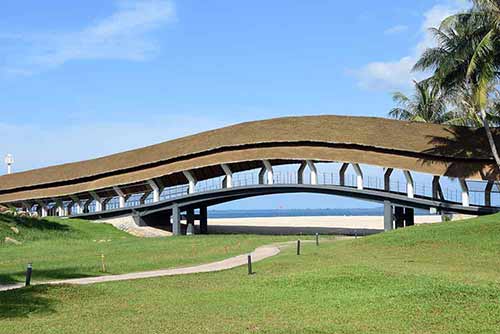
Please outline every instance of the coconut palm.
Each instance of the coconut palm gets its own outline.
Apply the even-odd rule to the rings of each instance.
[[[432,29],[438,42],[437,47],[426,50],[415,66],[415,70],[434,70],[433,78],[448,95],[454,96],[457,92],[471,90],[470,108],[476,111],[485,129],[492,152],[498,166],[500,166],[500,159],[489,124],[487,111],[491,93],[491,87],[497,85],[500,74],[500,0],[473,0],[473,6],[470,11],[451,16],[443,21],[439,29]]]
[[[389,112],[389,116],[396,119],[432,123],[445,123],[449,121],[451,114],[447,110],[445,97],[437,86],[432,84],[430,81],[424,81],[420,82],[415,82],[415,92],[413,96],[409,97],[400,92],[393,93],[393,100],[398,106],[394,108]]]

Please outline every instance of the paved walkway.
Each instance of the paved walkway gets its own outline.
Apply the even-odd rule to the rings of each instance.
[[[220,271],[230,269],[247,264],[247,253],[220,261],[211,263],[188,267],[140,272],[124,274],[72,279],[41,282],[35,284],[51,284],[49,285],[66,284],[83,285],[99,283],[148,278],[167,276],[180,275]],[[279,246],[275,245],[267,245],[255,249],[251,254],[253,263],[279,254],[280,250]],[[10,285],[0,285],[0,291],[4,291],[21,288],[25,285],[23,283]]]

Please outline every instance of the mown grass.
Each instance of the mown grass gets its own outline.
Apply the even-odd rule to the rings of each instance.
[[[319,248],[312,244],[303,244],[302,255],[297,256],[292,246],[277,256],[254,265],[256,275],[248,276],[244,267],[222,272],[109,283],[87,286],[40,286],[0,293],[0,333],[7,333],[213,333],[498,333],[500,329],[500,214],[467,221],[420,226],[364,238],[320,243]]]
[[[139,238],[118,230],[112,226],[76,220],[63,220],[55,218],[43,220],[0,215],[0,284],[8,284],[23,281],[27,264],[33,263],[33,281],[37,282],[49,280],[103,275],[101,255],[105,257],[106,274],[116,274],[205,263],[248,252],[261,245],[277,241],[288,240],[293,237],[236,235],[213,235],[189,237]],[[5,236],[22,242],[21,246],[5,242]],[[15,233],[11,227],[15,227],[19,233]]]

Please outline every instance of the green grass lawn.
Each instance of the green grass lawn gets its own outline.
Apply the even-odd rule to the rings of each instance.
[[[313,244],[304,244],[302,255],[297,256],[293,247],[284,250],[280,255],[255,264],[256,275],[248,276],[244,267],[222,272],[109,283],[85,286],[40,286],[0,293],[0,333],[321,333],[500,333],[500,214],[472,220],[414,227],[363,238],[322,243],[318,248]],[[179,238],[196,242],[196,238]]]
[[[290,240],[297,237],[234,235],[212,235],[188,237],[138,238],[116,229],[112,225],[90,223],[85,221],[51,218],[47,220],[14,217],[7,215],[0,215],[0,284],[8,284],[24,281],[26,267],[29,262],[33,263],[33,282],[50,280],[103,275],[101,255],[105,256],[106,274],[115,274],[199,264],[222,259],[254,250],[258,246],[278,241]],[[6,236],[22,242],[21,246],[4,242]],[[10,227],[16,227],[19,232],[15,233]]]

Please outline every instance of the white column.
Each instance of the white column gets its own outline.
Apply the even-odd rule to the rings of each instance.
[[[70,196],[74,204],[75,210],[75,214],[80,214],[82,213],[82,209],[80,199],[76,196],[72,195],[74,196]],[[73,216],[73,211],[72,214]]]
[[[306,163],[310,170],[310,184],[312,185],[316,185],[318,184],[318,180],[317,171],[316,167],[313,161],[309,160],[307,160]]]
[[[391,168],[387,168],[384,173],[384,191],[390,192],[390,178],[393,171],[393,169]]]
[[[465,179],[459,179],[459,181],[462,193],[462,205],[465,207],[469,207],[470,205],[469,189]]]
[[[119,208],[124,208],[126,204],[126,196],[120,188],[116,186],[113,187],[114,190],[117,194],[119,198]]]
[[[339,171],[339,185],[341,186],[345,186],[345,173],[349,165],[349,163],[343,163]]]
[[[160,201],[161,190],[157,183],[153,180],[147,180],[148,184],[151,188],[153,192],[153,202],[155,202],[155,203]]]
[[[356,174],[357,185],[357,189],[362,190],[363,188],[363,174],[359,164],[355,163],[352,164],[354,170]]]
[[[40,206],[41,216],[42,217],[47,217],[48,215],[48,211],[46,203],[45,203],[42,201],[37,201],[38,205]]]
[[[267,160],[263,160],[263,163],[266,170],[267,178],[267,183],[268,185],[272,185],[274,183],[273,178],[273,169],[271,163]]]
[[[67,216],[67,211],[65,206],[63,202],[63,201],[57,199],[53,199],[56,204],[57,208],[58,215],[61,216]]]
[[[304,173],[306,166],[307,168],[307,163],[305,162],[301,162],[300,166],[297,172],[297,183],[299,184],[303,184],[304,182]]]
[[[414,183],[413,178],[410,172],[411,171],[405,170],[403,172],[406,180],[407,188],[407,194],[408,198],[414,198]]]
[[[195,188],[197,181],[195,177],[192,172],[188,171],[183,171],[184,176],[185,176],[189,183],[188,192],[188,194],[191,194],[195,192]]]
[[[221,167],[223,170],[226,176],[225,179],[225,187],[228,188],[232,188],[233,184],[232,177],[233,175],[231,170],[229,166],[225,164],[222,164]]]
[[[145,201],[149,195],[153,192],[151,191],[147,192],[146,192],[140,197],[139,201],[141,205],[144,205],[145,203]]]
[[[265,184],[265,182],[266,168],[264,167],[263,166],[259,172],[258,179],[259,177],[259,184]]]
[[[91,196],[95,201],[95,212],[99,212],[103,210],[102,199],[101,197],[97,195],[98,194],[93,191],[91,191],[89,192]]]

